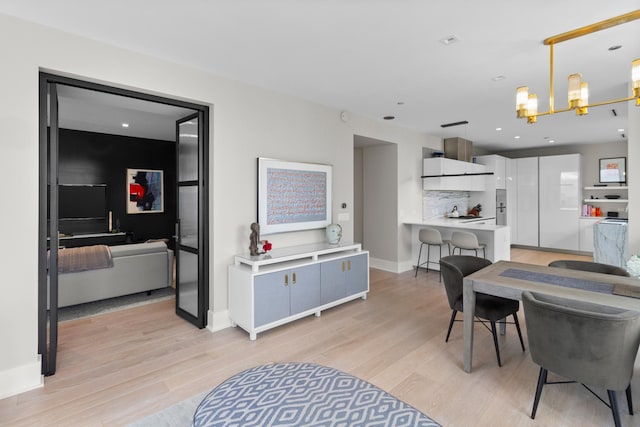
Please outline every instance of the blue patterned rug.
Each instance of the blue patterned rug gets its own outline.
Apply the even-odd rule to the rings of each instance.
[[[308,363],[280,363],[255,367],[235,375],[212,390],[201,402],[194,415],[192,427],[217,426],[223,427],[278,426],[321,426],[326,427],[349,426],[385,426],[390,427],[413,426],[436,426],[440,425],[419,411],[368,382],[332,368]]]

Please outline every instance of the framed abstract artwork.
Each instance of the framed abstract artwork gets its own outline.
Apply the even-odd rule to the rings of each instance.
[[[164,213],[164,193],[163,170],[137,169],[127,169],[127,178],[126,182],[127,188],[127,214],[154,213]]]
[[[258,221],[261,233],[266,234],[323,228],[331,223],[331,209],[332,167],[329,165],[293,162],[273,159],[258,158]]]

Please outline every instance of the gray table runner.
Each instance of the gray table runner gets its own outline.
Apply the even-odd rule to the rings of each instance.
[[[591,291],[609,294],[613,294],[614,289],[614,285],[606,283],[561,276],[545,273],[534,272],[513,268],[509,268],[500,274],[500,276],[555,285],[566,287]]]

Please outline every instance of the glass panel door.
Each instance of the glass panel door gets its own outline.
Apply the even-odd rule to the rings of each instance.
[[[40,90],[40,123],[39,128],[41,142],[40,165],[41,174],[40,179],[39,235],[43,242],[46,238],[47,245],[39,245],[38,334],[38,352],[41,356],[42,364],[42,374],[49,376],[55,374],[57,361],[58,325],[58,228],[58,132],[59,125],[58,104],[58,85],[49,81],[41,75]]]
[[[204,138],[203,123],[203,113],[201,112],[177,121],[177,192],[178,206],[176,230],[176,313],[200,328],[205,327],[208,304],[208,293],[206,287],[205,269],[206,261],[204,257],[203,242],[203,234],[205,205],[206,201],[204,187],[203,167],[204,155],[203,142]]]

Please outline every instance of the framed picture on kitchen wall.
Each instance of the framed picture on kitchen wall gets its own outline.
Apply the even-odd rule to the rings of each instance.
[[[626,183],[626,157],[619,157],[617,158],[601,158],[599,161],[599,179],[600,183]]]
[[[163,170],[137,169],[127,169],[127,178],[126,182],[127,188],[127,214],[156,213],[164,213],[164,193]]]
[[[331,223],[331,208],[332,166],[321,164],[295,162],[263,158],[258,158],[258,219],[261,234],[270,234],[284,232],[324,228]]]

